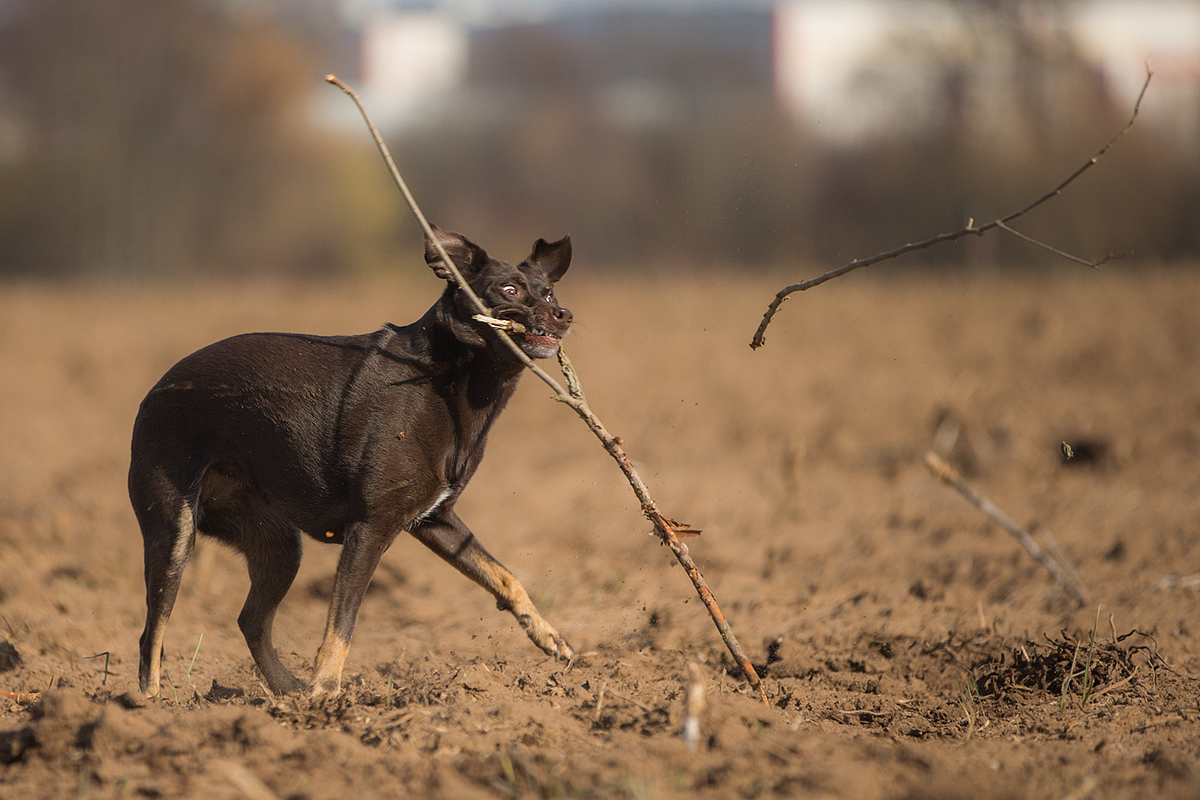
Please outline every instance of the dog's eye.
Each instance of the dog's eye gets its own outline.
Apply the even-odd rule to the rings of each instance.
[[[517,287],[513,285],[504,285],[501,290],[503,294],[509,297],[515,297],[520,293]]]

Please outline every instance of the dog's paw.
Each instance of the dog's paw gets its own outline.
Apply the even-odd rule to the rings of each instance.
[[[268,686],[275,695],[290,695],[302,693],[307,688],[305,683],[289,673],[285,673],[282,678],[268,682]]]
[[[517,620],[526,631],[529,637],[543,652],[557,659],[568,661],[574,657],[575,651],[562,635],[539,616],[521,615]]]
[[[554,656],[557,660],[570,661],[575,657],[576,653],[574,649],[566,640],[566,639],[556,632],[553,632],[553,648],[547,651],[548,654]]]
[[[315,681],[308,691],[308,696],[311,701],[319,701],[336,696],[340,691],[340,680],[323,680],[319,681]]]

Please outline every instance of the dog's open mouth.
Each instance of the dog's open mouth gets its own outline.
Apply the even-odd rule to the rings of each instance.
[[[531,325],[527,316],[523,313],[511,309],[497,313],[497,318],[514,322],[525,328],[524,332],[514,334],[514,339],[531,358],[548,358],[556,354],[562,335],[542,327]]]
[[[539,328],[530,328],[525,333],[520,335],[521,343],[526,351],[531,357],[544,358],[554,354],[559,346],[560,338],[552,333]]]

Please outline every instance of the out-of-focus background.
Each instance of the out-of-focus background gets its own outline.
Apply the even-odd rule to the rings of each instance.
[[[1200,629],[1200,314],[1200,1],[1079,0],[1072,2],[553,0],[0,0],[0,693],[0,796],[30,798],[206,797],[648,798],[811,797],[861,800],[1200,797]],[[539,236],[574,234],[576,261],[561,290],[577,321],[568,345],[597,414],[621,437],[664,512],[705,530],[688,544],[753,663],[763,667],[769,709],[748,690],[674,559],[650,537],[636,498],[587,430],[530,378],[490,434],[489,454],[456,508],[582,655],[569,667],[547,660],[489,597],[408,537],[399,537],[375,574],[336,701],[268,698],[235,621],[249,582],[239,557],[201,536],[166,635],[164,693],[149,703],[137,694],[137,640],[145,620],[142,543],[125,488],[131,426],[147,389],[187,352],[250,329],[350,333],[419,317],[441,288],[423,264],[419,237],[351,101],[322,79],[332,71],[360,90],[429,217],[513,261]],[[784,282],[1023,207],[1082,165],[1127,122],[1149,65],[1155,73],[1136,125],[1096,167],[1014,227],[1082,257],[1135,253],[1095,271],[999,232],[924,250],[787,303],[756,352],[746,347],[768,301]],[[281,657],[305,679],[321,637],[340,549],[312,543],[274,626]],[[1078,573],[1091,601],[1081,609],[1006,535],[927,473],[922,459],[932,448]],[[679,734],[698,715],[703,734],[692,751]]]
[[[1189,0],[966,0],[783,0],[622,2],[618,0],[104,0],[0,0],[0,276],[93,276],[121,280],[233,273],[336,275],[379,272],[420,256],[415,233],[350,101],[321,79],[333,71],[361,91],[428,215],[512,259],[534,238],[571,232],[592,264],[763,267],[809,261],[836,264],[1019,208],[1070,173],[1126,123],[1148,66],[1156,72],[1134,132],[1066,195],[1022,222],[1027,232],[1088,258],[1129,251],[1151,260],[1180,261],[1200,256],[1200,4]],[[1017,241],[994,236],[929,251],[909,262],[987,271],[1050,257]]]

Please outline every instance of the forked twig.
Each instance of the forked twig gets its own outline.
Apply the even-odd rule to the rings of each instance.
[[[1099,260],[1089,261],[1066,253],[1014,230],[1006,224],[1022,216],[1062,193],[1065,188],[1098,162],[1134,125],[1153,73],[1147,67],[1147,75],[1127,124],[1092,157],[1053,189],[1019,210],[985,224],[975,225],[972,218],[966,227],[950,233],[945,233],[919,242],[906,244],[898,248],[863,259],[858,259],[807,281],[786,286],[777,293],[771,302],[750,343],[752,350],[765,345],[765,331],[783,302],[793,293],[809,289],[858,269],[945,242],[954,241],[969,235],[981,236],[990,230],[997,228],[1007,231],[1029,242],[1075,262],[1094,268],[1115,257],[1111,255]]]
[[[1085,266],[1096,268],[1110,260],[1120,257],[1115,254],[1110,254],[1100,259],[1090,261],[1074,255],[1022,233],[1008,226],[1001,220],[996,220],[997,227],[1025,241],[1048,251],[1063,258]]]
[[[659,510],[648,489],[621,446],[621,440],[611,435],[587,404],[578,378],[561,346],[558,351],[560,365],[568,385],[566,390],[552,377],[539,367],[500,326],[493,325],[491,311],[472,290],[442,246],[408,188],[394,162],[386,145],[356,92],[331,73],[325,80],[343,91],[355,102],[394,180],[428,240],[433,244],[440,259],[453,275],[458,285],[485,319],[480,320],[491,327],[518,360],[554,391],[556,400],[570,407],[585,423],[620,467],[638,499],[643,513],[650,521],[659,537],[671,550],[688,575],[718,630],[728,650],[752,687],[757,690],[763,702],[767,703],[765,690],[755,670],[737,640],[698,568],[691,558],[687,547],[679,541],[679,536],[698,535],[699,531],[664,516]]]
[[[1062,587],[1075,599],[1079,606],[1085,605],[1086,601],[1083,590],[1050,555],[1037,545],[1028,532],[1022,529],[989,500],[968,484],[952,466],[934,452],[928,451],[925,458],[925,463],[934,476],[953,488],[986,515],[995,521],[1009,533],[1040,563],[1045,567]]]

